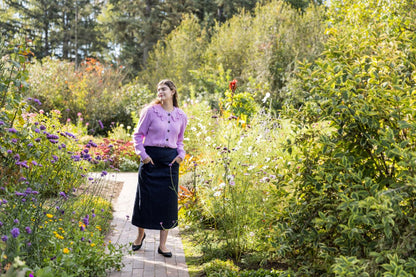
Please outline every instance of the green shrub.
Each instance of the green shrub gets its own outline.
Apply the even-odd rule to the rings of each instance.
[[[304,63],[300,67],[292,88],[294,104],[299,108],[285,115],[292,118],[298,126],[311,129],[316,123],[327,121],[334,131],[330,133],[314,132],[298,134],[295,145],[303,151],[302,178],[296,183],[294,196],[290,201],[281,223],[275,227],[280,234],[275,236],[276,246],[287,250],[282,255],[300,275],[341,276],[406,276],[415,274],[413,255],[416,237],[414,200],[415,196],[415,134],[414,70],[416,63],[415,48],[415,36],[414,9],[409,2],[367,1],[331,1],[331,14],[332,28],[327,30],[328,38],[323,56],[314,63]]]

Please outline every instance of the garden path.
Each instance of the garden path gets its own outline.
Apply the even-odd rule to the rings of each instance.
[[[167,242],[167,246],[173,253],[173,258],[166,258],[157,253],[159,236],[159,231],[155,230],[146,230],[146,237],[143,243],[143,248],[136,252],[132,252],[130,243],[134,240],[137,234],[137,228],[131,224],[131,219],[135,197],[137,184],[137,173],[118,173],[116,174],[111,174],[110,178],[115,180],[124,182],[121,192],[114,204],[114,209],[112,225],[113,232],[107,237],[113,244],[128,245],[124,249],[124,255],[123,259],[124,267],[119,271],[115,271],[109,272],[107,276],[112,277],[169,277],[189,277],[187,266],[178,227],[175,228],[169,232],[169,236]]]

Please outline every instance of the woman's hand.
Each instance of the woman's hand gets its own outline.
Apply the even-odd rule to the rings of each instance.
[[[153,161],[150,156],[145,159],[143,161],[144,164],[151,163],[153,165],[154,165]]]
[[[176,157],[175,158],[170,164],[174,164],[174,162],[177,162],[179,165],[182,161],[182,158],[178,156]]]

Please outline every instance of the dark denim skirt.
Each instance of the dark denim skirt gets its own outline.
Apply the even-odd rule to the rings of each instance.
[[[147,229],[152,229],[159,230],[170,229],[176,227],[178,222],[178,193],[179,163],[170,164],[174,158],[178,155],[177,149],[157,147],[152,147],[146,146],[146,153],[152,158],[154,165],[150,163],[145,164],[141,163],[139,167],[138,182],[135,202],[132,219],[132,225]]]

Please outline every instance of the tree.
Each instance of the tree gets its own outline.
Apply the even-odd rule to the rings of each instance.
[[[100,34],[96,28],[97,23],[96,18],[100,10],[100,2],[87,0],[61,0],[57,1],[39,0],[5,0],[5,8],[11,9],[8,15],[0,18],[2,26],[6,27],[3,32],[9,33],[9,38],[16,36],[23,36],[27,39],[32,40],[34,47],[33,51],[38,58],[54,55],[66,59],[79,62],[87,57],[97,55],[105,47],[104,43],[100,41]]]

